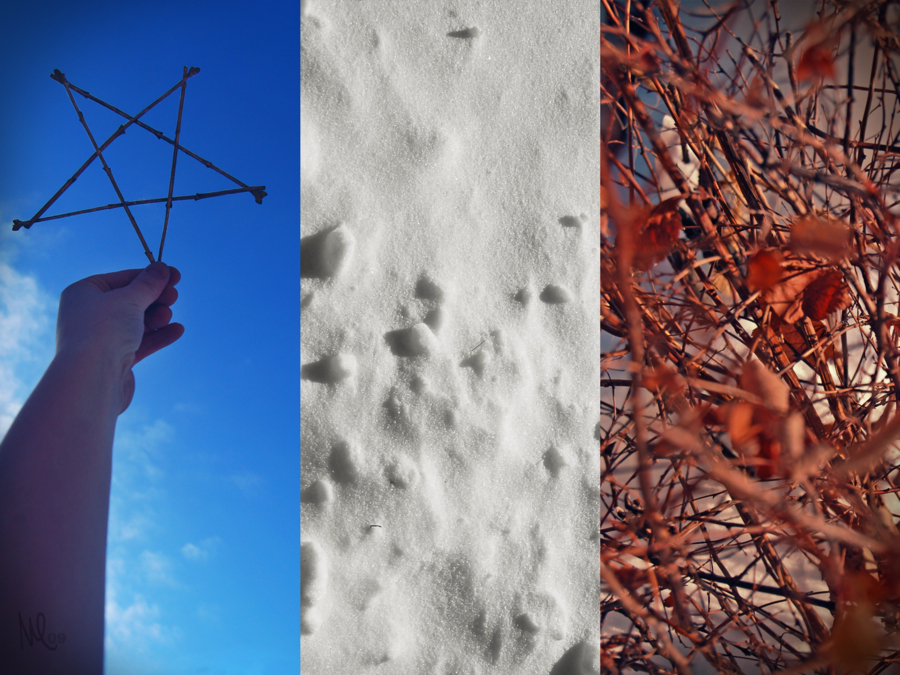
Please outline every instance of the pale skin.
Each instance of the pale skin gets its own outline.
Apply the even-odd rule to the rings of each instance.
[[[132,366],[180,338],[185,328],[171,321],[180,272],[159,262],[143,270],[130,270],[92,276],[67,287],[60,297],[56,355],[0,444],[0,672],[103,675],[105,567],[113,439],[117,417],[131,404],[135,386]]]

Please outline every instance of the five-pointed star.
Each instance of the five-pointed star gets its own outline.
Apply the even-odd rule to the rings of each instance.
[[[56,69],[50,77],[64,86],[71,102],[94,147],[94,152],[84,163],[31,219],[25,221],[13,220],[13,231],[30,228],[33,223],[114,208],[123,208],[136,232],[150,262],[154,262],[154,258],[131,211],[130,206],[166,202],[165,220],[159,250],[159,261],[162,257],[171,206],[174,201],[195,200],[249,191],[260,205],[267,194],[264,186],[249,186],[179,144],[182,116],[187,80],[201,71],[195,67],[184,67],[182,79],[136,115],[132,116],[112,106],[69,82],[63,73]],[[167,197],[134,201],[126,201],[104,157],[103,153],[115,139],[124,134],[126,129],[133,124],[145,129],[161,140],[173,145],[173,158]],[[117,203],[51,216],[41,217],[52,205],[98,157],[119,199]],[[214,192],[180,196],[173,196],[174,181],[177,159],[179,150],[237,184],[239,188]],[[103,143],[99,146],[73,96],[73,91],[85,98],[95,102],[125,118],[127,122],[122,125]],[[171,94],[177,89],[181,90],[175,136],[173,140],[141,121],[141,117]]]

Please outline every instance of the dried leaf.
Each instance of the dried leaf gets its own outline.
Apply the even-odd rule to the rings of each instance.
[[[836,76],[833,53],[830,42],[824,42],[812,45],[803,51],[797,66],[797,77],[801,80],[807,80],[818,81],[826,78],[834,80]]]
[[[804,453],[805,449],[806,427],[805,421],[803,415],[798,412],[792,412],[785,419],[782,424],[780,430],[780,439],[785,453],[789,459],[794,460],[799,459]]]
[[[647,42],[641,48],[639,53],[633,62],[632,71],[639,75],[650,76],[659,72],[660,68],[660,59],[656,52],[657,46],[651,42]]]
[[[699,437],[696,429],[692,428],[691,425],[680,424],[667,429],[662,435],[659,445],[663,445],[663,448],[658,449],[658,452],[679,452],[696,448],[699,442]]]
[[[781,443],[776,439],[772,439],[767,434],[762,434],[759,440],[760,444],[758,456],[758,463],[756,467],[756,474],[759,479],[766,480],[773,478],[778,474],[778,466],[780,461],[781,451]]]
[[[783,274],[782,263],[782,256],[776,251],[763,250],[752,256],[748,262],[748,271],[746,282],[751,291],[767,291],[777,284],[782,278]]]
[[[649,582],[648,571],[626,564],[621,567],[613,567],[611,568],[621,585],[633,592]]]
[[[763,428],[753,424],[754,405],[743,401],[732,401],[720,407],[720,412],[724,415],[727,429],[733,445],[737,447],[744,445],[758,434]]]
[[[685,386],[684,378],[670,368],[665,365],[660,365],[653,368],[648,368],[643,371],[641,379],[641,385],[653,393],[658,393],[661,389],[670,394],[677,394],[684,390]]]
[[[832,269],[827,271],[810,283],[803,292],[802,308],[805,315],[814,320],[820,320],[824,319],[833,312],[847,308],[850,304],[850,294],[842,272],[836,269]]]
[[[635,243],[634,266],[645,271],[665,258],[673,248],[682,228],[682,220],[677,208],[681,196],[668,199],[655,206],[647,217]]]
[[[836,619],[831,637],[832,658],[834,663],[849,670],[868,670],[868,659],[873,657],[881,650],[883,643],[880,630],[874,619],[874,607],[865,601],[858,604],[847,606]]]
[[[703,408],[700,418],[704,426],[715,427],[722,426],[726,423],[726,419],[722,410],[721,407],[714,407],[710,404],[707,404],[705,408]]]
[[[652,444],[649,448],[651,453],[655,456],[661,458],[670,458],[679,455],[682,451],[680,448],[675,446],[667,438],[660,438],[657,442]]]
[[[794,323],[806,316],[814,320],[822,320],[832,312],[849,307],[851,300],[848,287],[840,270],[833,268],[814,268],[810,262],[793,259],[782,264],[786,274],[783,279],[763,294],[762,302],[770,306],[775,314],[788,323]]]
[[[878,568],[871,550],[865,548],[858,550],[847,548],[845,552],[844,575],[842,581],[844,588],[839,589],[839,595],[845,597],[847,601],[855,604],[862,603],[877,603],[883,598],[885,591],[883,584],[874,575]],[[856,559],[854,567],[850,565],[851,552]]]
[[[762,302],[771,307],[774,313],[787,323],[793,323],[802,318],[803,314],[801,303],[803,290],[821,273],[821,269],[815,269],[812,262],[792,259],[782,262],[783,277],[779,282],[763,293]]]
[[[727,277],[721,274],[717,274],[709,279],[712,285],[720,295],[723,295],[727,297],[733,297],[734,293],[733,289],[729,280]]]
[[[807,341],[802,330],[798,329],[798,324],[794,324],[783,322],[776,317],[768,328],[767,334],[770,340],[780,337],[789,348],[786,352],[791,359],[805,353],[812,346]],[[802,359],[811,367],[815,368],[818,353],[822,354],[826,360],[836,361],[836,355],[834,343],[830,340],[826,342],[829,332],[828,326],[822,321],[816,320],[812,322],[816,336],[822,347],[821,352],[815,352]]]
[[[876,414],[880,416],[872,424],[872,432],[877,433],[881,432],[889,420],[893,418],[896,405],[893,399],[890,399],[882,410],[877,409],[870,415],[870,419],[874,418]]]
[[[621,269],[629,269],[633,266],[638,267],[639,265],[636,237],[640,237],[639,230],[647,220],[649,213],[649,209],[635,205],[627,206],[620,204],[611,193],[608,211],[610,219],[615,225],[617,234],[615,243],[618,260]]]
[[[885,323],[886,327],[890,330],[891,337],[894,341],[898,341],[900,338],[900,317],[886,311],[885,316],[886,316]]]
[[[836,75],[834,60],[833,49],[839,41],[839,34],[835,35],[834,25],[832,21],[823,18],[808,25],[801,39],[804,43],[804,48],[797,65],[797,77],[801,80],[820,80],[826,77],[834,79]]]
[[[811,215],[798,219],[792,223],[791,242],[791,249],[800,254],[813,254],[821,256],[833,262],[837,262],[844,258],[850,252],[851,232],[848,226],[839,220],[831,218],[822,218]]]
[[[739,383],[741,387],[765,401],[769,408],[782,413],[787,413],[789,408],[789,387],[780,377],[768,369],[758,359],[752,358],[745,363],[744,368],[739,378]]]
[[[600,191],[600,206],[601,210],[600,223],[601,234],[606,237],[610,237],[609,224],[608,226],[609,219],[607,211],[609,206],[610,201],[608,188],[603,184],[601,184]]]
[[[808,24],[801,39],[805,41],[810,45],[822,43],[830,37],[833,29],[833,24],[826,19],[819,19]]]
[[[765,87],[761,78],[755,77],[746,91],[744,102],[747,107],[746,116],[754,120],[759,119],[768,111],[772,109],[772,104],[769,99],[768,92]]]

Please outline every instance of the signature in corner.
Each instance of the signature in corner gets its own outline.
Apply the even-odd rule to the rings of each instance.
[[[28,617],[27,628],[20,611],[18,613],[20,636],[20,646],[23,651],[25,642],[27,640],[29,647],[33,647],[35,642],[43,644],[48,650],[55,651],[59,646],[65,642],[65,634],[61,633],[47,633],[45,636],[46,620],[43,613],[38,613],[33,623],[31,617]]]

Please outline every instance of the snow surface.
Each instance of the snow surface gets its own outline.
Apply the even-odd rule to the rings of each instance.
[[[599,673],[599,446],[598,441],[600,357],[599,302],[599,6],[588,0],[502,3],[332,2],[309,0],[301,5],[301,235],[302,615],[301,662],[303,675],[356,674]]]

